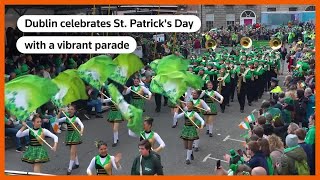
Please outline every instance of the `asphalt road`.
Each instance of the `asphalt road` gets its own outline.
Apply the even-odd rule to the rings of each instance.
[[[231,148],[236,150],[244,147],[240,135],[244,133],[244,130],[239,129],[238,125],[246,116],[250,114],[252,110],[259,107],[263,99],[268,99],[269,95],[265,92],[263,98],[256,102],[251,107],[246,104],[244,113],[240,113],[239,104],[235,95],[234,102],[230,102],[230,107],[226,108],[225,113],[220,112],[215,118],[214,125],[213,138],[206,135],[203,129],[200,135],[200,148],[199,152],[194,152],[195,160],[192,161],[190,165],[185,165],[186,153],[183,146],[183,141],[179,138],[183,123],[183,119],[179,120],[179,123],[176,129],[171,128],[172,122],[172,115],[168,107],[162,107],[160,113],[156,113],[154,99],[146,103],[146,112],[143,114],[154,118],[153,130],[159,133],[166,145],[165,149],[161,153],[162,163],[164,167],[164,173],[167,175],[208,175],[213,174],[213,170],[217,159],[223,159],[223,154],[228,153]],[[72,172],[72,175],[86,175],[86,169],[92,158],[99,152],[94,145],[94,141],[99,140],[105,141],[109,146],[109,154],[114,155],[119,152],[123,153],[121,162],[122,166],[122,171],[113,171],[114,175],[129,175],[131,171],[131,167],[134,159],[138,154],[138,149],[137,145],[139,140],[128,135],[128,131],[126,127],[126,121],[120,125],[119,137],[120,141],[117,147],[111,147],[113,135],[111,126],[106,120],[107,111],[102,119],[98,119],[82,120],[84,124],[85,128],[83,139],[83,144],[78,146],[78,152],[80,167]],[[69,162],[69,149],[64,143],[65,131],[58,135],[59,139],[58,149],[55,153],[49,150],[50,162],[46,163],[42,166],[42,173],[61,175],[65,175]],[[15,147],[6,148],[5,155],[5,170],[28,171],[33,171],[32,165],[25,163],[20,160],[22,153],[15,152]],[[221,164],[226,167],[226,163],[222,161]],[[281,83],[284,77],[279,77]],[[48,139],[49,143],[52,144],[52,140]]]

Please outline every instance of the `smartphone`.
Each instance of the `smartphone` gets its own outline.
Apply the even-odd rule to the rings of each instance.
[[[244,153],[243,152],[241,149],[238,149],[237,151],[240,156],[242,157]]]
[[[221,167],[220,168],[221,164],[221,160],[218,160],[216,165],[217,169],[220,169]]]

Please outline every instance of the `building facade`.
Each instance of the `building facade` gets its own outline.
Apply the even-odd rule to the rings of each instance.
[[[201,19],[202,24],[201,31],[207,31],[213,28],[222,27],[226,27],[229,25],[239,24],[240,25],[251,25],[257,23],[261,23],[261,13],[266,12],[281,12],[304,11],[315,11],[315,6],[311,5],[202,5],[198,6],[198,10],[199,14],[198,15]]]

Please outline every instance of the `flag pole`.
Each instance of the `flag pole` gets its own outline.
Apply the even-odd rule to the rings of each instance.
[[[194,121],[190,119],[190,118],[180,106],[178,106],[179,109],[184,112],[184,113],[193,124],[195,126],[199,129],[199,127],[196,123],[195,125],[195,122],[192,122]]]
[[[32,134],[34,134],[38,137],[47,145],[52,149],[54,148],[49,144],[46,142],[47,141],[42,138],[42,137],[35,133],[35,131],[27,125],[27,122],[26,124],[27,128],[31,131],[34,133]]]
[[[65,116],[70,122],[74,129],[78,131],[81,136],[82,136],[81,132],[79,130],[74,124],[75,123],[72,123],[71,119],[66,115],[64,111],[61,112],[65,115]]]

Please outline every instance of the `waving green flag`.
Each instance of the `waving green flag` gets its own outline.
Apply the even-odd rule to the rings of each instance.
[[[168,55],[170,56],[166,56],[159,60],[156,71],[156,74],[162,74],[177,71],[183,71],[183,72],[187,70],[188,68],[189,62],[186,60],[182,59],[182,58],[175,55]]]
[[[52,101],[57,107],[61,107],[69,104],[80,99],[88,99],[84,83],[79,76],[76,70],[68,70],[61,72],[57,77],[52,80],[59,88],[59,89],[58,93],[54,96],[52,97]]]
[[[185,78],[187,85],[187,86],[191,87],[195,89],[202,89],[202,88],[204,85],[204,80],[201,80],[203,79],[199,76],[189,72],[186,72],[186,80]]]
[[[156,92],[158,93],[162,91],[163,89],[163,95],[169,97],[172,102],[176,102],[187,90],[188,86],[185,80],[186,76],[184,72],[176,71],[171,73],[165,74],[161,74],[156,76],[151,80],[156,82],[151,82],[151,87],[150,87],[152,92]]]
[[[130,130],[138,134],[142,131],[143,127],[143,121],[142,117],[143,111],[131,105],[126,102],[121,94],[116,87],[116,86],[111,83],[111,84],[108,85],[108,91],[110,95],[111,99],[112,99],[124,118],[125,119],[128,121],[127,126]]]
[[[115,69],[114,73],[111,74],[110,79],[111,79],[123,85],[124,85],[131,75],[138,71],[144,67],[144,64],[143,64],[138,56],[132,53],[128,54],[121,54],[115,58],[113,62],[118,66]]]
[[[87,83],[89,84],[93,87],[97,89],[100,89],[102,85],[106,82],[108,78],[114,71],[116,67],[116,66],[113,62],[111,57],[105,55],[101,55],[92,58],[85,63],[81,65],[78,69],[79,76]]]
[[[20,120],[24,120],[28,118],[31,113],[38,108],[49,101],[58,91],[58,86],[49,79],[33,75],[26,75],[17,78],[5,84],[5,108]]]

